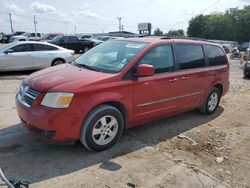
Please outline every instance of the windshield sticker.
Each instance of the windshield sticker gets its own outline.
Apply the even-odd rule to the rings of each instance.
[[[127,44],[126,47],[129,48],[137,48],[137,49],[142,47],[142,45],[131,44]]]

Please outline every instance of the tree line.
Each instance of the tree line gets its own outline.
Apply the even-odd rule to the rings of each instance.
[[[189,21],[189,25],[187,30],[187,34],[189,37],[193,37],[209,39],[226,40],[244,42],[250,41],[250,5],[243,8],[244,9],[235,8],[231,8],[227,10],[223,13],[214,13],[207,15],[200,14],[194,17]],[[178,30],[171,30],[167,33],[164,34],[170,36],[181,37],[185,36],[184,30],[180,29]],[[162,31],[158,27],[154,32],[155,35],[163,35]]]
[[[233,8],[226,10],[225,13],[215,13],[208,15],[199,15],[193,18],[189,21],[189,25],[187,31],[187,35],[191,37],[194,37],[210,39],[227,40],[243,42],[248,41],[250,40],[250,6],[245,6],[243,9]]]

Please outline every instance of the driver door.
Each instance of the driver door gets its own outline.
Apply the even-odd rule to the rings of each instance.
[[[173,52],[171,43],[165,45],[161,45],[154,48],[139,60],[138,64],[148,64],[153,66],[155,70],[155,74],[153,76],[143,77],[139,77],[135,80],[134,85],[134,121],[136,124],[162,115],[175,112],[179,108],[180,102],[175,101],[176,96],[180,95],[180,92],[178,88],[179,84],[176,78],[175,66]]]
[[[31,45],[29,44],[19,44],[9,49],[9,52],[4,54],[2,61],[3,70],[23,70],[32,69],[33,67],[33,59],[30,52],[31,52]]]

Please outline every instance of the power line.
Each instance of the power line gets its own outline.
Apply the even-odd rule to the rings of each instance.
[[[217,4],[222,0],[217,0],[217,1],[213,3],[206,8],[204,9],[200,12],[195,15],[195,16],[199,15],[203,13]],[[187,18],[183,21],[182,21],[172,24],[168,25],[168,27],[172,26],[179,25],[186,22],[186,20],[187,20],[191,18]],[[164,28],[167,29],[171,29],[169,28]]]

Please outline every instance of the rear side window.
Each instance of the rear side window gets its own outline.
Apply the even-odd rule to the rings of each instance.
[[[223,65],[227,63],[227,61],[224,53],[220,47],[211,45],[205,45],[208,58],[209,64],[209,66]]]
[[[14,47],[10,48],[14,51],[12,52],[26,52],[31,51],[31,49],[30,44],[22,44],[18,45]]]
[[[177,44],[176,46],[177,50],[177,54],[180,66],[180,70],[190,69],[195,68],[204,67],[205,65],[205,59],[203,50],[202,45],[184,44]]]
[[[148,64],[153,66],[156,74],[159,73],[169,72],[173,71],[174,65],[174,61],[173,57],[172,46],[170,45],[163,45],[156,47],[147,54],[144,56],[142,58],[139,62],[139,64]]]
[[[41,44],[34,44],[34,51],[46,51],[55,50],[59,50],[57,48],[52,46]]]

